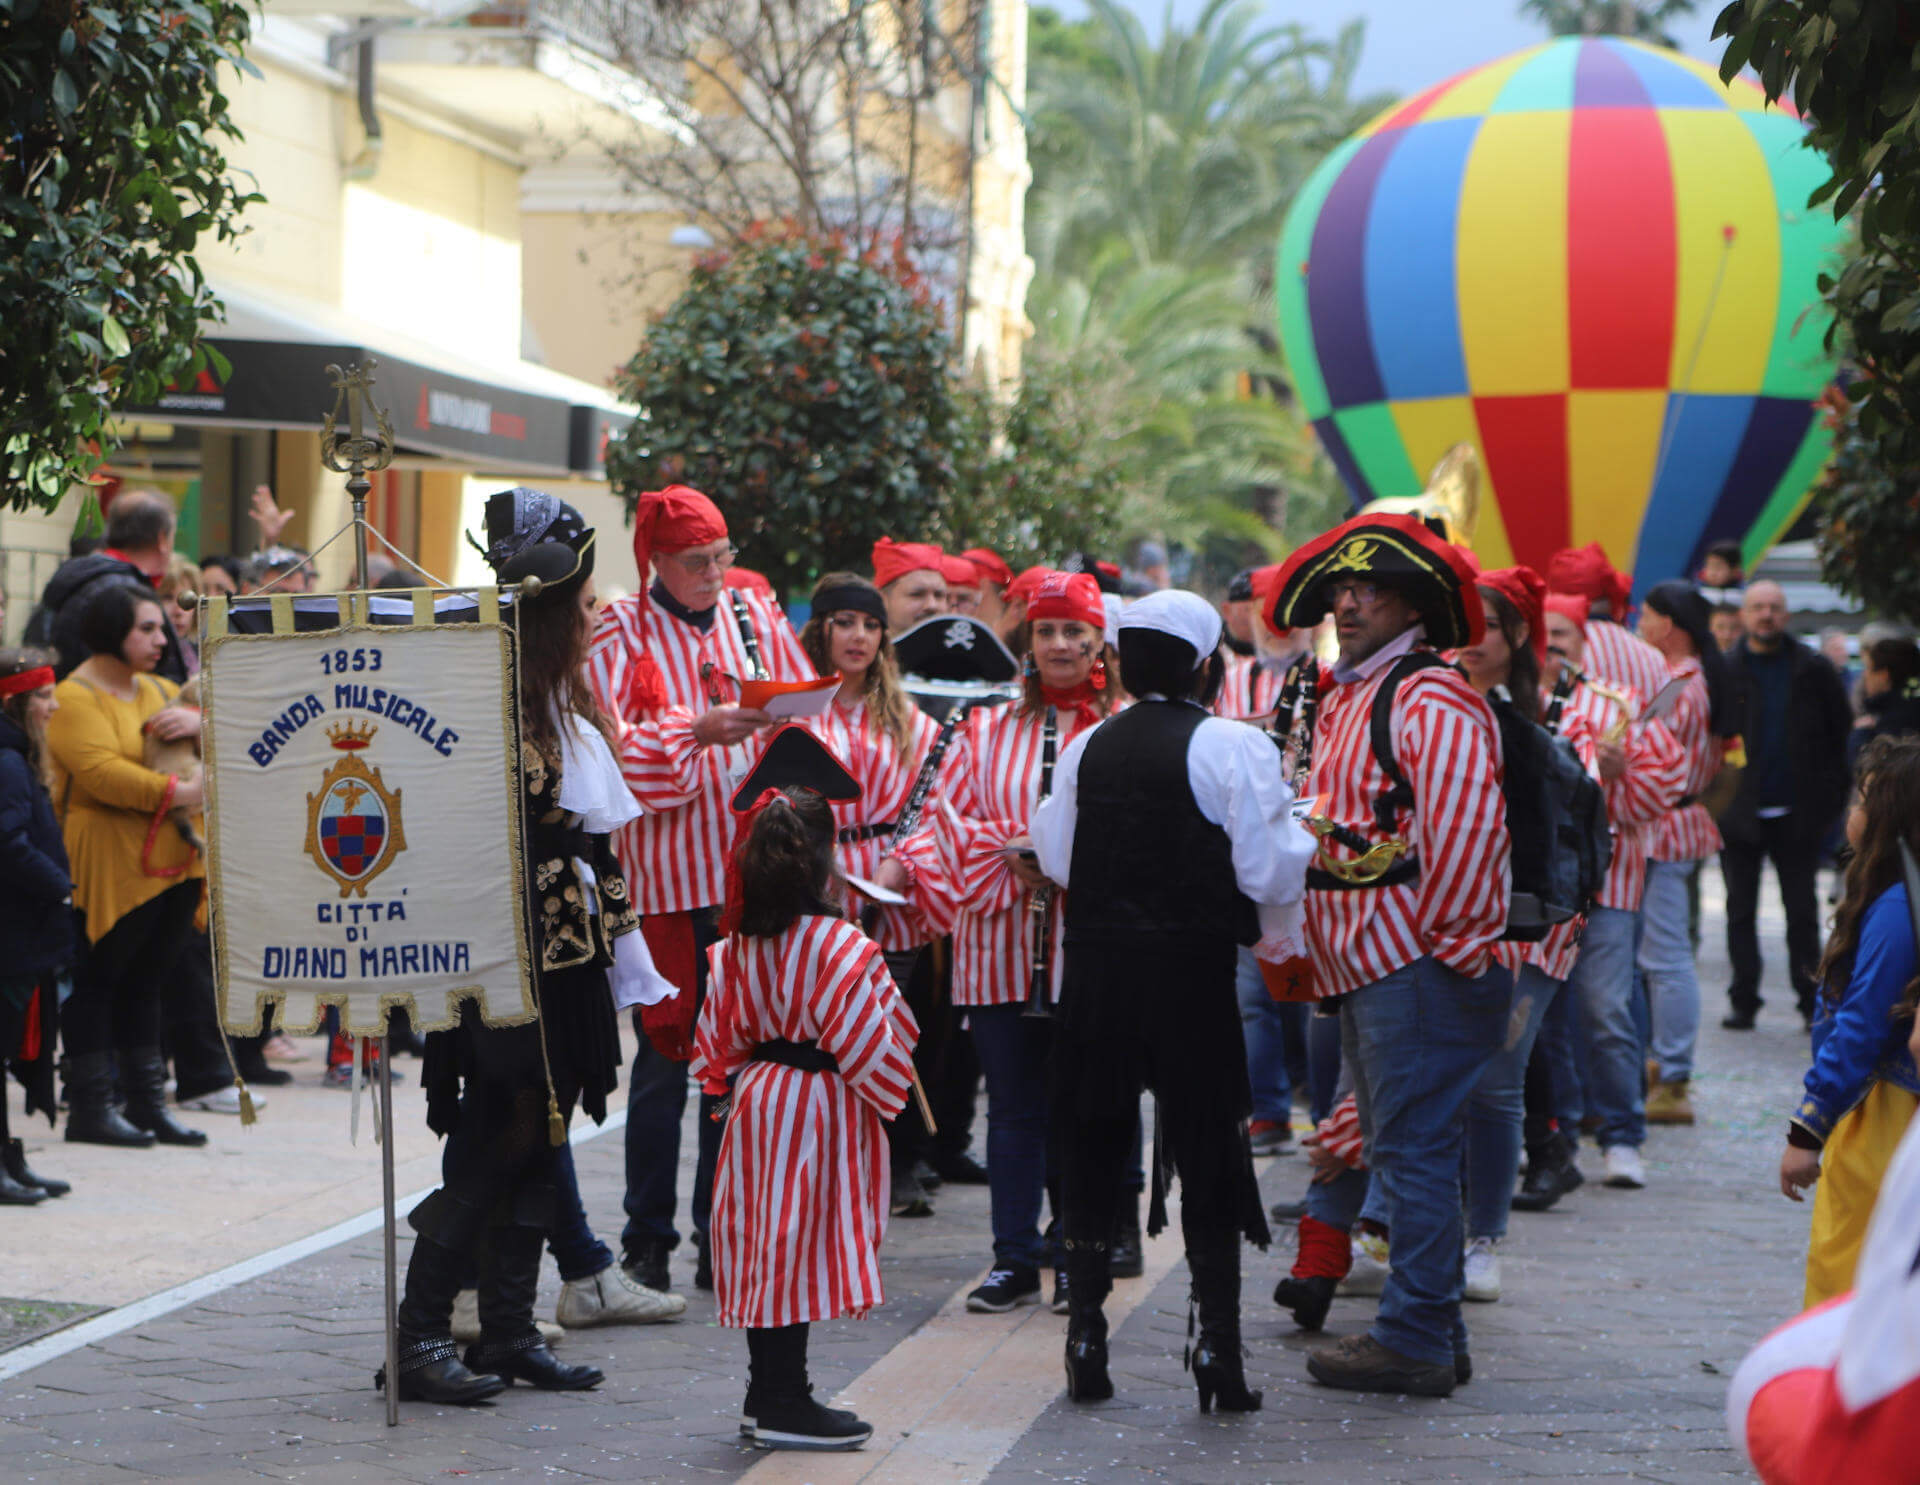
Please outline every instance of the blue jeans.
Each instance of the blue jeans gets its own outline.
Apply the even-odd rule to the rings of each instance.
[[[1337,1015],[1321,1015],[1309,1008],[1305,1021],[1306,1064],[1309,1093],[1309,1116],[1316,1125],[1327,1117],[1338,1100],[1342,1056],[1341,1047],[1341,1018]]]
[[[572,1145],[568,1142],[556,1149],[553,1164],[556,1193],[554,1226],[549,1236],[548,1245],[564,1282],[585,1279],[601,1272],[613,1263],[613,1254],[593,1232],[586,1216],[580,1194]]]
[[[1025,1017],[1019,1004],[967,1008],[967,1014],[984,1077],[988,1103],[987,1160],[995,1266],[1043,1268],[1057,1264],[1051,1233],[1043,1237],[1039,1224],[1043,1196],[1052,1188],[1048,1140],[1048,1057],[1051,1040],[1051,1021]]]
[[[1580,1124],[1585,1112],[1585,1079],[1582,1072],[1584,1058],[1576,1055],[1585,1048],[1584,1027],[1576,1031],[1576,996],[1570,989],[1553,997],[1548,1005],[1536,1040],[1535,1055],[1545,1058],[1553,1090],[1553,1102],[1549,1112],[1566,1138],[1577,1146]]]
[[[1485,1067],[1468,1103],[1464,1178],[1466,1185],[1466,1236],[1498,1239],[1505,1236],[1523,1142],[1525,1069],[1548,1008],[1557,1000],[1563,985],[1532,964],[1523,965],[1512,992],[1505,1041]]]
[[[1587,1112],[1599,1122],[1596,1138],[1601,1147],[1622,1146],[1638,1148],[1646,1139],[1642,1085],[1642,1049],[1633,1014],[1636,914],[1615,908],[1595,907],[1590,914],[1569,986],[1580,1007],[1588,1051]]]
[[[1268,992],[1252,950],[1243,947],[1237,952],[1236,989],[1246,1048],[1246,1057],[1252,1096],[1251,1119],[1287,1125],[1291,1118],[1291,1089],[1287,1063],[1287,1011],[1305,1009],[1276,1002]]]
[[[1342,1007],[1357,1055],[1354,1073],[1370,1128],[1371,1186],[1379,1190],[1390,1221],[1392,1266],[1371,1333],[1382,1345],[1426,1363],[1450,1366],[1467,1341],[1460,1311],[1463,1259],[1461,1169],[1468,1103],[1485,1067],[1504,1042],[1512,997],[1512,977],[1498,965],[1472,980],[1431,957],[1425,957],[1347,996]]]
[[[1700,992],[1689,931],[1688,880],[1694,869],[1693,862],[1650,862],[1643,909],[1644,929],[1638,959],[1645,976],[1651,1021],[1651,1055],[1658,1063],[1662,1081],[1681,1081],[1690,1078],[1700,1018]]]

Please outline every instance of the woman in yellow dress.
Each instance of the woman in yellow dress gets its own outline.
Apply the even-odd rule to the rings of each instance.
[[[174,826],[168,811],[202,806],[202,780],[157,772],[144,764],[146,734],[169,740],[198,735],[199,710],[173,705],[178,687],[152,674],[166,647],[167,623],[158,595],[130,582],[113,584],[90,596],[80,629],[90,654],[56,689],[58,708],[48,722],[47,743],[53,766],[53,794],[72,867],[75,906],[83,913],[86,939],[73,993],[62,1010],[61,1030],[69,1062],[67,1140],[134,1147],[205,1144],[206,1135],[175,1122],[165,1103],[166,1066],[161,1053],[162,976],[172,971],[192,927],[202,888],[199,856]],[[115,1058],[124,1100],[124,1116],[113,1101]]]

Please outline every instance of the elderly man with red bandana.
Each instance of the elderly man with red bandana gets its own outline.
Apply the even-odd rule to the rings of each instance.
[[[590,681],[603,710],[619,720],[621,773],[644,813],[617,832],[614,843],[657,966],[680,990],[676,997],[636,1011],[642,1033],[629,1083],[624,1266],[637,1283],[668,1291],[668,1255],[680,1240],[675,1225],[680,1134],[695,1013],[704,988],[707,946],[715,942],[732,822],[727,808],[735,777],[748,767],[754,735],[773,721],[765,712],[740,705],[740,681],[763,669],[774,680],[812,681],[815,671],[770,593],[727,585],[735,553],[724,518],[709,497],[684,485],[643,493],[635,513],[635,556],[645,588],[603,609],[589,656]],[[720,1127],[708,1117],[704,1094],[699,1156],[691,1207],[698,1287],[712,1287],[706,1235]]]

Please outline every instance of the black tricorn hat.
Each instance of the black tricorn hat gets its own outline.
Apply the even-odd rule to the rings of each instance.
[[[535,576],[548,588],[583,579],[593,571],[595,531],[575,508],[551,494],[521,486],[488,495],[484,509],[485,547],[467,537],[482,552],[501,584],[510,584]]]
[[[892,640],[897,662],[904,673],[931,681],[1000,683],[1012,681],[1019,676],[1019,663],[990,627],[972,616],[945,615],[927,618]]]
[[[760,754],[732,796],[731,809],[738,814],[748,811],[766,790],[801,788],[814,790],[830,803],[856,802],[862,795],[861,786],[836,756],[812,732],[792,721],[772,732]]]
[[[1310,628],[1330,612],[1326,588],[1332,580],[1347,577],[1375,578],[1396,588],[1421,614],[1429,643],[1445,650],[1476,643],[1484,632],[1484,612],[1476,583],[1477,571],[1457,548],[1416,516],[1378,511],[1359,515],[1296,549],[1280,567],[1271,606],[1264,616],[1271,629]]]

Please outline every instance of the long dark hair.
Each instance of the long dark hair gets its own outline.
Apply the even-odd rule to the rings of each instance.
[[[18,726],[27,739],[27,761],[35,776],[46,782],[48,765],[44,733],[30,724],[28,707],[34,692],[28,691],[0,698],[0,711]],[[43,667],[52,667],[56,664],[55,656],[45,651],[32,648],[0,649],[0,680]]]
[[[1510,653],[1509,675],[1506,684],[1516,710],[1529,721],[1538,722],[1541,714],[1540,695],[1540,667],[1534,644],[1535,639],[1517,608],[1503,593],[1489,586],[1481,585],[1479,591],[1489,616],[1497,625]]]
[[[1875,899],[1903,878],[1900,842],[1920,855],[1920,738],[1904,736],[1875,738],[1863,751],[1858,766],[1861,793],[1855,807],[1865,812],[1865,829],[1845,871],[1843,894],[1815,977],[1827,999],[1836,1001],[1843,995],[1853,971],[1862,920]],[[1907,987],[1903,1012],[1913,1014],[1920,978]]]
[[[578,604],[578,588],[571,583],[545,591],[539,598],[516,603],[522,735],[544,753],[556,752],[555,712],[570,712],[589,722],[613,745],[616,741],[614,730],[593,695],[585,670],[591,635],[591,620]]]
[[[863,696],[869,715],[903,753],[910,751],[913,707],[902,686],[893,645],[882,620],[879,645],[874,660],[866,673]],[[840,587],[870,590],[877,599],[881,591],[866,579],[848,572],[829,572],[814,585],[815,607],[799,635],[801,646],[821,676],[832,673],[828,622],[835,611],[818,608],[818,595]]]
[[[1711,631],[1711,606],[1691,583],[1676,578],[1656,584],[1646,595],[1645,605],[1665,617],[1684,632],[1693,643],[1710,701],[1710,730],[1717,737],[1735,736],[1739,731],[1739,720],[1733,714],[1733,696],[1726,664]]]
[[[834,828],[832,808],[818,792],[805,788],[786,788],[755,817],[738,855],[738,933],[769,938],[782,933],[801,916],[832,907],[839,899],[839,884],[834,861]]]

